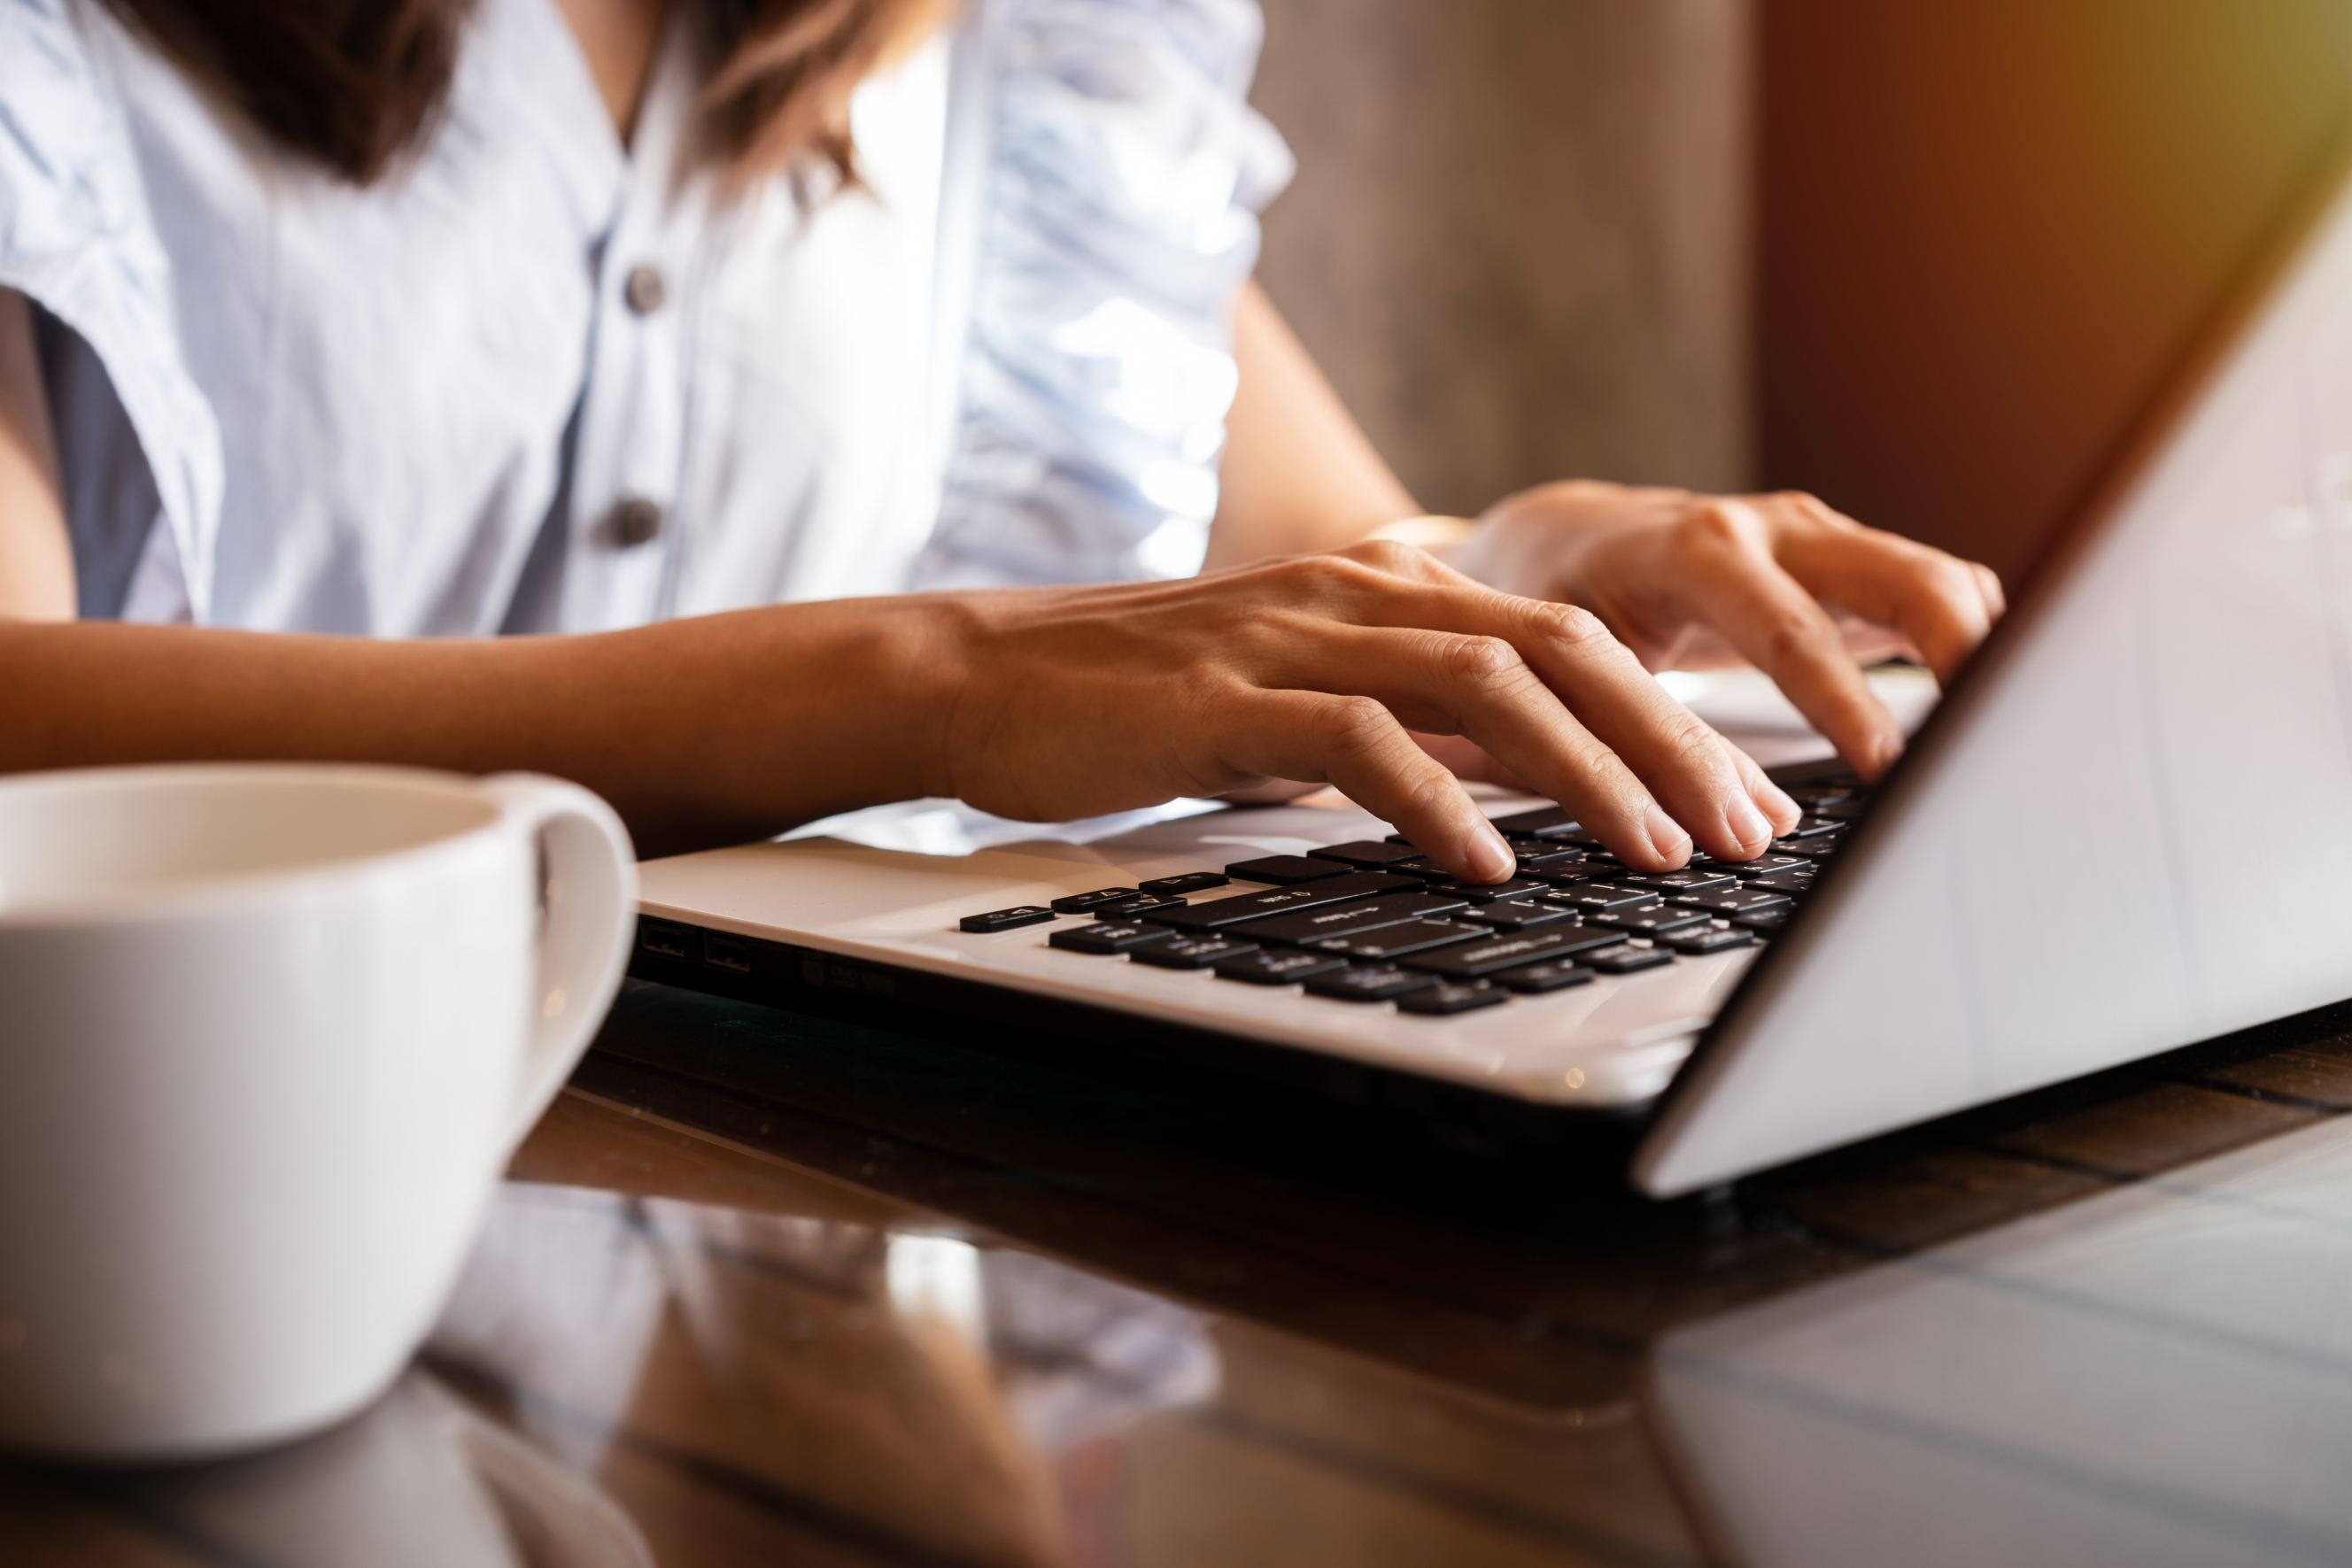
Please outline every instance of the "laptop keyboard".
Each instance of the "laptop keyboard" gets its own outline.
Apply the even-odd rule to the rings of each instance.
[[[1867,792],[1850,774],[1786,787],[1805,812],[1801,823],[1753,862],[1716,862],[1701,853],[1681,871],[1645,874],[1627,869],[1564,810],[1548,807],[1494,818],[1519,859],[1514,877],[1498,885],[1459,884],[1401,838],[1349,841],[1299,854],[1269,855],[1183,873],[963,917],[961,930],[985,934],[1053,923],[1049,946],[1074,956],[1210,972],[1225,980],[1439,1017],[1499,1005],[1769,941],[1802,904],[1824,862],[1835,854],[1867,806]]]

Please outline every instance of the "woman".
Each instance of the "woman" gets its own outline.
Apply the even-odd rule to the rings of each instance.
[[[743,839],[858,805],[937,793],[1021,818],[1058,819],[1283,780],[1332,781],[1461,875],[1497,880],[1513,862],[1456,777],[1506,777],[1566,803],[1632,865],[1755,855],[1796,811],[1751,763],[1668,698],[1643,670],[1716,640],[1758,661],[1866,775],[1900,748],[1824,602],[1891,630],[1948,674],[2001,610],[1990,572],[1853,523],[1803,496],[1725,499],[1569,484],[1509,497],[1475,524],[1422,518],[1248,277],[1259,205],[1286,174],[1283,147],[1242,103],[1257,25],[1248,0],[975,0],[951,18],[932,0],[0,1],[0,769],[179,758],[331,758],[563,773],[611,798],[648,851]]]

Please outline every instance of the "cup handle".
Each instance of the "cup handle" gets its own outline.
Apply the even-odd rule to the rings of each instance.
[[[547,878],[546,918],[539,944],[530,1019],[531,1037],[526,1050],[507,1147],[520,1145],[583,1054],[620,984],[634,933],[637,880],[634,850],[625,828],[604,800],[575,784],[534,774],[492,776],[479,781],[518,833],[541,845]]]

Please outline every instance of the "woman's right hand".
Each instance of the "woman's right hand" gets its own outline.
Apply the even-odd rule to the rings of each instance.
[[[1065,820],[1251,788],[1276,779],[1332,783],[1458,876],[1490,883],[1509,874],[1514,857],[1454,775],[1412,733],[1463,737],[1528,789],[1559,800],[1629,865],[1662,871],[1684,864],[1695,845],[1721,859],[1750,859],[1797,821],[1797,808],[1748,758],[1670,697],[1593,615],[1570,605],[1505,595],[1407,546],[1375,542],[1172,582],[950,595],[937,600],[953,659],[951,704],[935,738],[934,779],[983,810],[1026,821]]]

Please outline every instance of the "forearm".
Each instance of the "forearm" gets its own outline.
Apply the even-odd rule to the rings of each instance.
[[[559,637],[399,642],[108,623],[0,623],[0,771],[158,760],[271,758],[391,762],[482,772],[525,768],[577,779],[612,800],[648,854],[761,837],[832,812],[938,790],[949,695],[937,614],[924,600],[846,601],[682,620],[619,632]]]
[[[1261,288],[1253,283],[1244,288],[1234,313],[1234,350],[1241,378],[1228,424],[1228,444],[1221,467],[1221,498],[1207,563],[1213,569],[1271,556],[1339,549],[1369,537],[1422,510],[1383,460]]]

